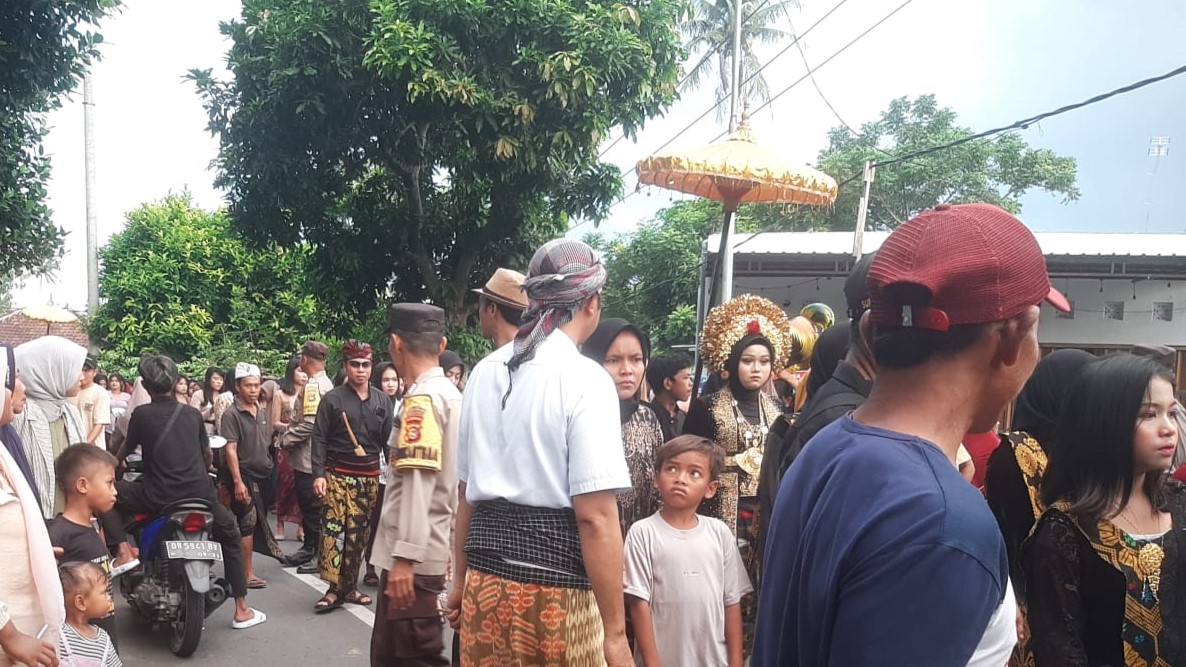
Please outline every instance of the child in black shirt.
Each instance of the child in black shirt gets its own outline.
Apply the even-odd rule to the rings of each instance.
[[[111,593],[111,561],[109,552],[95,525],[95,515],[111,510],[115,504],[115,458],[104,449],[88,443],[70,445],[55,461],[56,478],[66,498],[64,511],[48,523],[48,529],[52,545],[63,549],[62,562],[80,561],[94,563],[102,569],[107,579],[107,591]],[[92,623],[103,629],[116,642],[114,606],[109,612]]]

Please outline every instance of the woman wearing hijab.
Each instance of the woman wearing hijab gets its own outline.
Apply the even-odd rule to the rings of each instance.
[[[624,319],[612,318],[603,320],[582,346],[582,354],[602,365],[614,381],[620,405],[623,445],[632,483],[632,490],[617,496],[620,522],[624,536],[635,521],[651,516],[659,509],[659,499],[654,482],[655,451],[664,443],[662,428],[652,408],[640,402],[646,367],[650,357],[650,341],[647,335]]]
[[[0,667],[15,665],[51,665],[56,661],[56,637],[64,621],[64,600],[50,541],[36,494],[6,447],[0,447]],[[0,354],[0,377],[5,381],[0,393],[0,426],[8,426],[13,419],[14,395],[18,391],[15,367],[11,365],[9,354]]]
[[[460,390],[464,389],[463,380],[465,370],[465,366],[461,358],[456,352],[449,350],[445,350],[439,357],[439,364],[444,371],[447,378]]]
[[[47,520],[64,510],[64,496],[57,487],[53,462],[70,444],[86,441],[82,418],[76,407],[69,404],[66,398],[76,395],[80,389],[82,366],[86,357],[86,349],[67,339],[55,336],[45,336],[18,346],[15,350],[15,360],[22,373],[28,401],[24,411],[15,421],[14,425],[24,444],[28,459],[36,479],[44,516]]]
[[[1175,453],[1178,436],[1174,379],[1169,369],[1148,358],[1119,355],[1090,363],[1070,386],[1057,426],[1059,437],[1043,482],[1041,498],[1046,508],[1022,550],[1021,559],[1026,578],[1030,645],[1036,666],[1058,665],[1177,666],[1186,662],[1186,489],[1164,475]]]

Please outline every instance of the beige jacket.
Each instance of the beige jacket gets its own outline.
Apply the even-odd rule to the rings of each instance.
[[[385,493],[370,563],[381,570],[389,570],[396,557],[415,562],[414,572],[419,575],[444,575],[451,555],[451,539],[457,503],[457,453],[462,397],[440,367],[436,367],[420,375],[405,397],[398,414],[399,424],[392,432]]]
[[[332,380],[322,371],[315,375],[297,392],[293,420],[281,436],[281,446],[288,451],[290,465],[296,471],[311,474],[312,470],[311,459],[311,445],[313,437],[316,414],[322,397],[334,388]]]

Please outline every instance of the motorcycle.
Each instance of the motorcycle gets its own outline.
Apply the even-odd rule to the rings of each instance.
[[[223,559],[221,544],[211,539],[214,516],[211,502],[203,499],[183,499],[168,505],[155,515],[135,515],[126,532],[140,550],[140,566],[119,577],[120,590],[130,607],[153,624],[167,624],[170,628],[170,650],[179,657],[188,657],[196,651],[200,641],[205,618],[209,616],[230,597],[230,586],[226,579],[212,575],[213,564]],[[124,480],[137,480],[141,474],[139,454],[129,454]]]

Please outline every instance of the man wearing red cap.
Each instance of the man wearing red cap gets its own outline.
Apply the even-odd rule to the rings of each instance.
[[[776,500],[768,535],[753,666],[969,665],[998,667],[1006,662],[1016,640],[1015,611],[1004,544],[995,521],[980,494],[959,475],[954,462],[961,438],[968,432],[988,430],[1031,373],[1038,359],[1037,326],[1042,301],[1068,311],[1066,299],[1051,287],[1042,251],[1027,228],[1007,212],[988,204],[968,204],[928,210],[892,232],[868,270],[872,309],[861,321],[861,334],[872,350],[878,371],[868,400],[853,413],[824,428],[804,448],[786,474]]]
[[[393,407],[387,395],[370,387],[372,347],[364,342],[350,340],[343,346],[342,359],[347,382],[325,394],[317,410],[311,457],[314,493],[322,499],[321,542],[318,561],[321,578],[329,583],[329,590],[314,606],[315,613],[324,613],[340,607],[345,602],[369,606],[372,599],[357,589],[358,573],[371,528],[369,519],[377,499],[380,451],[392,429]]]

